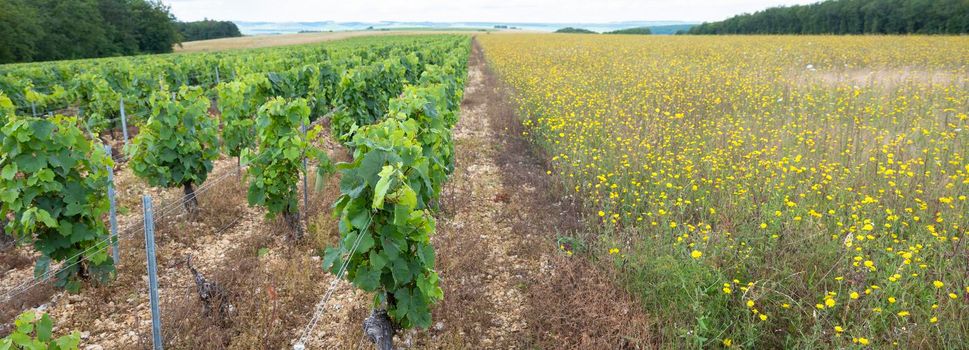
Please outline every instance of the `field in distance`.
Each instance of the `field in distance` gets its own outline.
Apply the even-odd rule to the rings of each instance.
[[[373,35],[395,35],[428,34],[463,33],[500,33],[509,31],[474,29],[450,29],[446,30],[423,28],[406,28],[404,29],[320,32],[289,34],[244,36],[240,37],[193,41],[183,43],[175,46],[175,53],[200,52],[211,52],[235,49],[249,49],[278,46],[297,45],[344,39],[354,37]],[[518,30],[513,32],[521,33],[525,31]]]

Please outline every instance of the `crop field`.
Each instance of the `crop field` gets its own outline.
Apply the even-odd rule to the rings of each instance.
[[[206,53],[8,65],[0,67],[0,111],[5,119],[0,132],[0,209],[4,241],[0,249],[0,312],[6,325],[16,314],[15,328],[3,328],[0,348],[44,348],[53,341],[62,349],[77,349],[81,342],[111,348],[134,348],[150,342],[176,348],[260,348],[290,343],[295,347],[315,346],[318,322],[330,297],[343,277],[386,306],[377,320],[408,328],[431,326],[431,306],[443,298],[431,243],[442,186],[455,169],[452,135],[463,93],[470,38],[463,34],[357,38],[328,44],[210,54]],[[336,171],[332,157],[339,160],[340,189],[329,181]],[[51,314],[58,319],[60,338],[53,339]],[[333,270],[328,290],[322,291],[325,270]],[[300,315],[282,320],[280,308]]]
[[[559,248],[569,254],[587,253],[616,267],[627,290],[641,298],[645,308],[667,323],[658,332],[666,344],[690,344],[697,347],[792,348],[898,347],[903,348],[963,348],[969,341],[969,257],[967,230],[969,223],[969,37],[835,37],[831,36],[615,37],[572,35],[479,35],[489,65],[514,93],[513,100],[526,128],[521,133],[540,145],[552,163],[547,174],[576,196],[593,229],[577,236],[559,235]]]

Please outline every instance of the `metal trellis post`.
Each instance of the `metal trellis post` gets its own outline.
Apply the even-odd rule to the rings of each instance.
[[[304,218],[308,218],[308,164],[307,159],[304,152],[302,163],[304,175],[303,178],[303,188],[304,210]],[[301,131],[303,132],[304,142],[306,138],[307,127],[304,120],[301,124]]]
[[[143,199],[145,234],[147,264],[148,268],[150,303],[152,315],[152,327],[153,349],[158,350],[163,350],[163,346],[161,338],[161,328],[160,313],[158,295],[158,287],[157,270],[154,239],[154,226],[151,196],[145,195]]]
[[[121,100],[120,98],[120,110],[122,129],[123,134],[124,146],[126,147],[128,143],[128,134],[126,118],[126,114],[123,97]]]
[[[116,195],[114,185],[113,170],[112,166],[107,166],[108,174],[108,195],[110,206],[109,219],[112,241],[112,255],[115,266],[119,264],[120,259],[119,250],[119,241],[117,225],[117,218],[116,216],[117,212]],[[105,145],[105,150],[108,156],[111,157],[111,148],[109,145]]]

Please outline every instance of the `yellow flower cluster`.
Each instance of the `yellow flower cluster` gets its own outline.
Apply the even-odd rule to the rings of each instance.
[[[757,295],[759,311],[748,304],[762,322],[795,323],[798,330],[818,329],[835,344],[904,343],[927,346],[923,338],[940,347],[965,340],[961,323],[969,310],[969,264],[965,257],[969,219],[969,62],[969,37],[841,37],[815,36],[647,37],[507,34],[478,36],[491,65],[514,90],[527,135],[550,152],[553,175],[587,204],[605,234],[630,235],[692,263],[707,265],[744,289],[744,296]],[[745,303],[743,296],[722,280],[711,286],[736,303]]]

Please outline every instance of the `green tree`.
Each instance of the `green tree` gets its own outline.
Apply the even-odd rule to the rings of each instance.
[[[607,32],[604,34],[620,34],[641,35],[648,35],[653,33],[649,27],[636,27],[634,28],[629,28],[623,29]]]
[[[128,0],[98,0],[98,7],[104,21],[103,25],[113,53],[128,55],[136,54],[140,52],[139,44],[134,25],[136,19],[133,12],[133,2]]]
[[[73,59],[148,53],[164,53],[171,52],[179,37],[175,19],[167,6],[157,0],[0,0],[0,53],[0,63]]]
[[[23,0],[0,0],[0,44],[0,63],[32,61],[37,53],[37,38],[44,35],[42,27],[36,9],[30,6]]]
[[[566,28],[561,28],[555,31],[555,33],[565,33],[586,34],[596,34],[596,32],[586,29],[582,28],[568,27],[564,27]]]
[[[39,52],[39,60],[74,59],[112,55],[111,45],[104,27],[104,21],[98,9],[98,4],[96,0],[38,0],[37,4],[40,17],[46,30],[44,36],[36,39]]]
[[[135,31],[135,35],[138,39],[139,48],[141,52],[150,53],[169,53],[173,51],[174,45],[180,42],[176,21],[174,15],[170,12],[170,8],[159,0],[151,0],[147,1],[132,1],[132,13],[135,20],[134,25]]]
[[[228,21],[217,21],[206,19],[202,21],[188,22],[180,22],[177,24],[182,40],[188,41],[203,40],[232,37],[240,37],[242,34],[234,22]]]
[[[963,0],[831,0],[808,5],[769,8],[752,14],[742,14],[723,21],[703,24],[690,29],[689,34],[886,34],[960,34],[969,33],[969,1]]]

